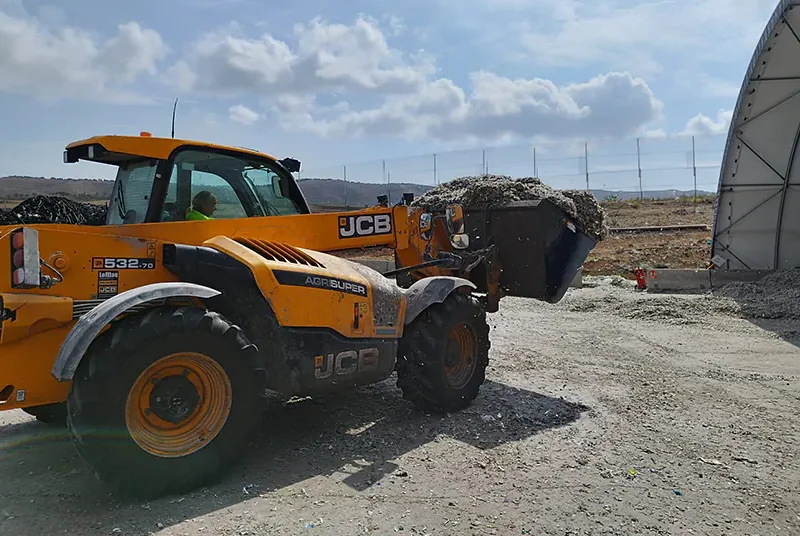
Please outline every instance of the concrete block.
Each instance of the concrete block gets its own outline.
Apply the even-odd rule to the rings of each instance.
[[[759,280],[773,271],[757,270],[726,270],[716,269],[714,270],[710,270],[710,278],[712,288],[723,286],[729,283],[736,282],[750,282]]]
[[[653,291],[701,290],[706,290],[711,288],[711,278],[709,270],[673,269],[651,269],[647,271],[647,289]]]

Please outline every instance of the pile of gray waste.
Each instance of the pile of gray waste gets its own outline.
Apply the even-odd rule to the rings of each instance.
[[[546,199],[560,208],[588,235],[597,240],[601,240],[607,237],[608,229],[604,210],[591,192],[583,190],[556,190],[545,184],[539,178],[513,178],[506,176],[483,175],[472,177],[460,177],[439,185],[415,200],[413,206],[426,206],[433,210],[440,210],[450,204],[460,204],[466,209],[475,209],[496,207],[519,201]]]

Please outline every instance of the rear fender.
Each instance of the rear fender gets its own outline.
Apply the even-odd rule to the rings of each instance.
[[[129,290],[105,301],[80,318],[63,341],[50,374],[59,382],[68,381],[72,379],[85,353],[98,334],[113,320],[133,307],[152,301],[168,298],[187,297],[208,299],[221,295],[219,291],[200,285],[182,282],[170,282],[146,285]]]
[[[407,289],[403,290],[407,303],[407,310],[405,318],[405,325],[410,324],[419,314],[432,305],[444,302],[447,297],[455,291],[463,288],[476,289],[476,287],[471,281],[461,278],[449,276],[437,276],[435,277],[427,277],[420,280]]]

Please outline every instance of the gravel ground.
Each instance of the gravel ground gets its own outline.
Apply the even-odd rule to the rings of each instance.
[[[340,396],[290,403],[274,400],[263,433],[246,458],[221,484],[191,494],[143,504],[116,501],[87,472],[60,430],[36,423],[20,411],[0,413],[0,534],[31,535],[69,534],[252,535],[376,534],[441,535],[531,534],[540,535],[800,535],[800,483],[798,402],[800,398],[800,349],[787,341],[788,319],[770,319],[769,330],[741,318],[741,304],[726,297],[640,294],[619,277],[589,280],[590,288],[573,290],[556,306],[523,299],[504,298],[500,312],[490,316],[493,343],[489,378],[474,406],[459,414],[443,417],[422,415],[405,403],[391,381]]]

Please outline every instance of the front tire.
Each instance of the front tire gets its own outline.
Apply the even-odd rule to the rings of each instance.
[[[260,422],[259,394],[263,391],[262,371],[258,365],[257,351],[241,330],[218,314],[191,307],[155,309],[143,314],[129,316],[102,335],[92,344],[75,375],[68,401],[68,427],[79,454],[100,480],[111,485],[116,491],[142,499],[173,493],[183,493],[216,480],[237,460]]]
[[[400,344],[398,359],[398,387],[402,390],[404,397],[422,410],[432,413],[452,413],[468,407],[478,395],[480,386],[484,383],[490,345],[485,310],[475,296],[457,292],[447,297],[443,303],[432,305],[424,311],[408,325]]]

